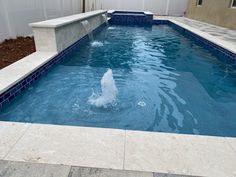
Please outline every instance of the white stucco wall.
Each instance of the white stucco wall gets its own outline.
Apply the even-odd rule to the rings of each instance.
[[[5,39],[11,38],[15,38],[17,36],[22,36],[31,35],[32,31],[28,24],[34,22],[65,16],[80,13],[82,12],[82,0],[0,0],[0,42]],[[188,0],[86,0],[86,11],[97,10],[101,9],[108,10],[141,10],[150,11],[157,15],[165,15],[182,16],[186,10]]]
[[[14,38],[17,36],[24,36],[32,34],[32,31],[28,24],[34,22],[50,19],[63,16],[75,14],[81,12],[81,5],[80,0],[0,0],[0,41],[9,38]]]
[[[87,7],[86,10],[91,10],[93,5],[97,9],[116,10],[141,10],[150,11],[157,15],[167,15],[178,16],[182,16],[186,10],[187,6],[188,0],[88,0],[87,6],[91,6],[92,7]]]

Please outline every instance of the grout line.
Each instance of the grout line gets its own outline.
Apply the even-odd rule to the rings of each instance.
[[[124,147],[123,160],[123,170],[125,170],[125,162],[126,148],[126,131],[128,130],[123,131],[125,132],[124,141]]]
[[[72,177],[72,166],[70,166],[70,171],[69,169],[68,177]]]
[[[231,144],[227,138],[226,137],[224,138],[226,142],[230,147],[235,154],[236,156],[236,151]]]
[[[26,133],[32,125],[33,124],[28,124],[27,128],[26,128],[22,134],[16,141],[9,150],[6,154],[2,159],[3,160],[8,160],[6,158],[15,146],[22,138]]]

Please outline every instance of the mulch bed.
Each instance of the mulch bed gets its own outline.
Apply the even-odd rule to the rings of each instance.
[[[6,39],[4,42],[0,43],[0,69],[1,69],[15,62],[32,53],[35,52],[35,48],[34,39],[33,37],[18,37],[15,39]]]

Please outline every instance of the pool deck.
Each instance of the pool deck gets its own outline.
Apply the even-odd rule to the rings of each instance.
[[[236,158],[236,138],[230,138],[203,136],[147,132],[111,129],[70,126],[46,125],[22,123],[0,122],[0,159],[7,161],[15,161],[32,163],[53,164],[72,166],[100,168],[149,172],[197,176],[232,177],[236,177],[236,170],[235,166]]]
[[[94,171],[104,171],[100,169],[113,169],[113,170],[100,173],[104,176],[108,176],[107,172],[114,172],[112,176],[148,176],[161,177],[160,175],[168,177],[176,177],[173,174],[196,176],[223,177],[236,177],[236,138],[206,136],[175,134],[151,132],[135,131],[111,129],[68,126],[5,122],[0,122],[0,160],[0,176],[5,177],[6,171],[1,171],[3,169],[8,169],[20,165],[24,166],[25,161],[29,167],[28,169],[37,164],[43,168],[52,168],[51,164],[56,165],[54,172],[60,173],[59,167],[66,170],[60,175],[53,176],[80,176],[72,173],[83,174],[89,174],[84,172],[73,172],[71,166],[86,169],[80,167],[100,168]],[[235,31],[230,30],[231,33],[223,32],[221,27],[211,27],[201,23],[184,18],[168,17],[154,17],[157,18],[166,18],[177,24],[194,32],[236,53],[235,36]],[[16,64],[11,65],[0,72],[0,92],[9,87],[30,72],[52,58],[56,53],[39,53],[37,52]],[[33,172],[40,173],[40,168],[32,167],[32,169],[38,169]],[[26,61],[31,62],[28,67],[24,67]],[[39,57],[43,59],[34,61],[35,57]],[[22,170],[18,172],[18,176],[24,171]],[[135,171],[140,171],[137,175]],[[126,174],[131,172],[131,175]],[[123,170],[117,172],[116,170]],[[153,173],[160,173],[158,175]],[[94,169],[86,170],[90,171]],[[98,174],[93,176],[99,176]]]

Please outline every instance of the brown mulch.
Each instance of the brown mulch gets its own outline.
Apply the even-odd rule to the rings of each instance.
[[[7,39],[1,43],[0,44],[0,69],[1,69],[15,62],[32,53],[35,52],[35,48],[34,39],[33,37],[18,37],[15,39]]]

